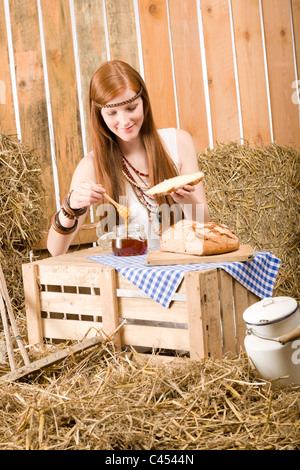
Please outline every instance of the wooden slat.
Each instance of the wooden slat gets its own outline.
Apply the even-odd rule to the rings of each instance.
[[[99,286],[101,290],[101,304],[103,324],[103,330],[105,334],[109,336],[118,328],[119,324],[119,318],[118,305],[116,293],[116,272],[113,268],[103,267],[99,272]],[[120,330],[114,335],[114,342],[117,348],[121,349],[121,345]]]
[[[249,1],[231,0],[232,9],[238,76],[244,139],[255,145],[266,145],[271,141],[271,137],[267,95],[265,66],[264,61],[262,35],[260,19],[259,0],[247,0]]]
[[[250,291],[248,291],[248,306],[250,306],[257,302],[261,300],[260,298]]]
[[[222,358],[222,338],[220,318],[219,296],[217,270],[213,269],[211,270],[199,271],[200,281],[201,309],[204,318],[206,333],[205,331],[205,336],[207,336],[207,355],[218,359]]]
[[[1,63],[0,72],[0,128],[2,132],[6,132],[9,134],[16,134],[16,126],[12,90],[10,71],[10,66],[8,50],[8,45],[6,24],[5,15],[4,4],[3,0],[0,4],[0,65]]]
[[[167,322],[183,323],[187,323],[186,307],[187,308],[186,302],[174,302],[170,309],[166,309],[153,300],[145,298],[131,298],[123,297],[118,299],[119,311],[120,318],[127,318],[147,320]]]
[[[15,59],[15,64],[18,98],[22,141],[38,151],[41,156],[41,177],[43,186],[45,189],[45,220],[41,220],[42,228],[48,227],[50,218],[56,209],[51,157],[48,120],[46,104],[44,76],[41,52],[40,35],[38,18],[37,3],[35,0],[17,0],[10,2],[10,6],[12,31]]]
[[[167,9],[165,0],[139,0],[139,9],[141,29],[143,55],[144,63],[145,78],[150,97],[153,112],[155,121],[158,128],[177,127],[175,102],[172,73],[171,54],[169,44],[169,38],[167,14]]]
[[[106,0],[106,8],[108,28],[110,51],[111,59],[119,59],[128,63],[137,70],[139,71],[140,67],[138,59],[138,54],[136,30],[134,11],[134,8],[132,0],[122,0],[122,3],[118,0]]]
[[[69,2],[41,2],[42,10],[48,73],[54,128],[54,134],[58,175],[61,198],[68,192],[73,172],[77,164],[83,155],[82,141],[81,136],[76,78],[75,64],[70,17]]]
[[[281,145],[300,145],[299,108],[292,101],[292,93],[296,90],[292,88],[292,84],[295,80],[295,73],[290,15],[290,9],[289,0],[262,0],[266,47],[269,75],[270,95],[274,135],[274,140]]]
[[[174,61],[175,78],[178,102],[180,127],[190,132],[193,138],[197,152],[203,151],[209,144],[208,129],[205,100],[201,56],[196,2],[182,2],[182,0],[173,0],[169,3],[170,19],[170,23],[172,34],[172,45]]]
[[[107,60],[108,54],[106,47],[104,19],[102,3],[96,0],[74,0],[75,19],[76,27],[77,44],[79,65],[78,64],[81,86],[81,97],[84,117],[85,137],[86,152],[92,151],[92,144],[90,132],[88,94],[91,76],[102,63]],[[91,230],[87,230],[87,225],[90,221],[90,213],[88,213],[86,221],[72,242],[72,244],[93,242],[97,240],[95,229]],[[93,220],[96,220],[96,215],[97,205],[93,206]]]
[[[81,341],[84,337],[85,340],[94,336],[99,332],[100,332],[103,326],[102,322],[92,322],[86,321],[68,320],[42,319],[42,325],[44,337],[49,339],[53,339]]]
[[[76,293],[45,292],[41,292],[40,297],[40,305],[41,311],[51,312],[55,312],[90,315],[97,316],[102,316],[101,299],[99,295],[89,295]]]
[[[246,332],[246,325],[243,319],[243,314],[246,309],[249,305],[248,300],[248,293],[247,289],[243,286],[239,282],[234,280],[233,283],[233,292],[234,298],[235,318],[236,334],[237,344],[237,352],[239,353],[244,350],[244,340]]]
[[[205,357],[207,354],[208,347],[206,333],[206,320],[205,313],[202,309],[200,291],[200,282],[199,273],[192,272],[188,272],[185,274],[186,292],[187,301],[186,305],[188,320],[189,346],[191,360],[198,360]]]
[[[223,342],[222,346],[223,352],[223,356],[231,357],[237,355],[235,328],[234,311],[233,292],[232,281],[232,277],[221,268],[218,272],[219,283],[220,297],[220,306],[222,326],[222,332]]]
[[[135,325],[124,325],[121,331],[121,340],[123,345],[144,346],[152,348],[163,348],[177,350],[189,350],[189,344],[188,331],[183,329],[163,328]]]
[[[93,266],[80,266],[80,268],[72,265],[68,266],[64,265],[59,265],[54,266],[41,264],[39,267],[39,280],[40,284],[50,285],[67,286],[98,287],[99,287],[98,278],[100,267],[92,265]]]
[[[294,35],[295,50],[296,58],[297,72],[298,80],[300,80],[300,0],[291,0],[292,14],[293,25]],[[300,85],[298,81],[298,86],[300,86]]]
[[[92,150],[89,128],[88,105],[88,94],[89,84],[91,77],[94,72],[103,62],[107,60],[107,54],[105,36],[105,31],[103,13],[102,3],[97,0],[75,0],[74,4],[76,23],[77,43],[78,47],[82,92],[82,98],[84,110],[86,137],[87,135],[87,151]]]
[[[201,0],[201,7],[203,22],[203,27],[207,66],[210,102],[212,119],[212,129],[214,142],[227,142],[230,140],[238,140],[240,136],[236,87],[234,75],[234,66],[232,44],[229,16],[229,8],[227,0]]]
[[[23,283],[25,298],[25,305],[27,322],[28,334],[28,340],[30,344],[39,344],[43,343],[44,334],[41,321],[41,315],[39,290],[38,281],[38,273],[39,269],[37,265],[28,264],[22,266],[23,274]]]

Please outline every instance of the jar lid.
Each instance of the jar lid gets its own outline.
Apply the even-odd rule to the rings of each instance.
[[[252,305],[245,310],[243,316],[244,321],[249,325],[258,326],[262,326],[281,321],[287,318],[292,315],[297,311],[298,305],[296,300],[290,297],[273,297],[269,298],[266,298]]]

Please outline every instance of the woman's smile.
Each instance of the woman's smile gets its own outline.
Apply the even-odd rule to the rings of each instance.
[[[133,123],[131,126],[125,128],[121,128],[121,130],[123,130],[125,132],[129,132],[133,129],[134,125]]]

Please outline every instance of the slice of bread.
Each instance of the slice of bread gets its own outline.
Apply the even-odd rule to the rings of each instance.
[[[147,191],[146,192],[147,195],[153,197],[158,196],[165,195],[184,187],[186,185],[195,185],[199,183],[204,178],[204,174],[201,172],[197,172],[191,174],[181,175],[171,178],[167,179],[160,183],[154,186]]]

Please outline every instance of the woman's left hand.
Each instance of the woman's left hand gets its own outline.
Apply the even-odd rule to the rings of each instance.
[[[180,203],[186,198],[190,198],[195,190],[196,189],[195,186],[189,185],[185,185],[183,188],[179,189],[176,191],[174,191],[170,194],[176,203]]]

